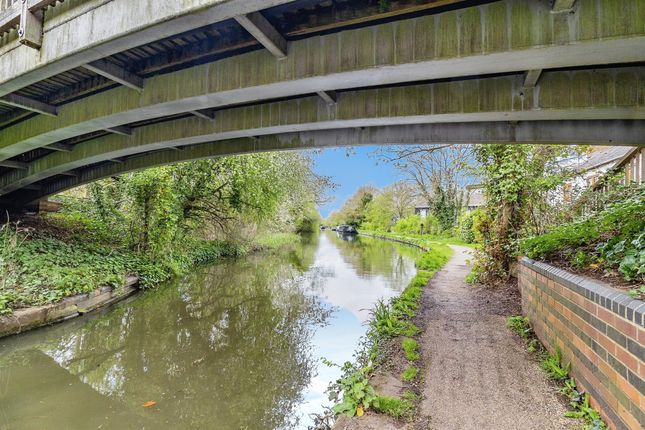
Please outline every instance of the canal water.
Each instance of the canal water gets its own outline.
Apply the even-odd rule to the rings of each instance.
[[[0,341],[0,430],[97,429],[306,429],[312,412],[320,412],[327,403],[325,389],[340,371],[321,364],[321,356],[340,364],[349,359],[365,331],[370,309],[378,299],[397,296],[415,274],[414,261],[420,251],[410,247],[363,237],[344,239],[329,231],[303,241],[293,249],[272,253],[263,253],[196,269],[192,274],[133,298],[100,313]]]

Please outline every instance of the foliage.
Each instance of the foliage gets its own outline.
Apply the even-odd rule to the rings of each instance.
[[[575,380],[569,374],[570,365],[563,366],[561,350],[556,348],[555,353],[551,354],[546,351],[536,336],[529,324],[528,318],[520,315],[511,317],[507,319],[507,326],[512,330],[519,334],[525,342],[529,351],[538,353],[541,358],[541,367],[546,371],[550,378],[562,385],[560,393],[566,396],[569,400],[569,405],[573,410],[566,413],[565,416],[578,419],[585,420],[585,430],[607,430],[607,426],[603,421],[598,411],[592,408],[589,403],[589,395],[578,390]]]
[[[402,339],[402,347],[404,351],[407,360],[412,361],[417,361],[420,359],[419,346],[417,341],[413,339],[407,338]]]
[[[332,409],[337,415],[344,414],[350,417],[357,415],[362,416],[364,411],[370,408],[379,406],[379,399],[376,394],[373,387],[369,384],[368,377],[371,368],[370,366],[358,367],[350,362],[346,362],[341,368],[343,375],[328,388],[329,400],[336,403]],[[338,366],[327,360],[322,360],[329,366]],[[342,401],[340,396],[342,393]]]
[[[317,209],[312,205],[304,210],[295,220],[295,231],[298,233],[312,233],[318,231],[321,219],[320,215]]]
[[[541,367],[546,371],[550,378],[558,382],[562,382],[563,380],[567,379],[569,372],[569,364],[565,367],[561,367],[561,361],[562,359],[560,350],[557,348],[555,354],[549,354],[543,359],[541,363]]]
[[[470,147],[466,145],[416,145],[412,146],[390,146],[377,151],[378,156],[385,161],[391,163],[400,171],[415,185],[422,200],[428,204],[439,223],[441,230],[445,232],[453,230],[464,202],[465,195],[462,185],[468,180],[469,172],[465,167],[472,158],[472,152]]]
[[[642,215],[645,211],[645,189],[641,189],[639,193],[623,201],[610,204],[603,210],[593,213],[578,221],[556,227],[546,234],[521,240],[521,251],[531,258],[558,259],[564,260],[579,268],[589,267],[602,268],[608,271],[614,269],[618,271],[626,281],[645,282],[645,220]]]
[[[392,231],[396,233],[405,235],[408,234],[419,234],[423,233],[422,229],[423,225],[423,222],[419,214],[415,215],[411,215],[399,219],[392,228]]]
[[[401,379],[406,382],[409,382],[413,380],[417,377],[419,370],[417,367],[412,366],[408,366],[401,375]]]
[[[469,243],[475,243],[474,219],[473,211],[462,210],[461,214],[458,219],[457,229],[456,233],[464,242]]]
[[[395,217],[395,211],[393,199],[393,191],[387,188],[379,193],[367,204],[365,212],[365,220],[362,225],[371,230],[378,231],[389,231]]]
[[[412,401],[405,399],[399,399],[394,397],[386,396],[378,396],[378,402],[375,408],[377,411],[397,418],[409,416],[412,412],[414,408]]]
[[[495,144],[475,146],[474,153],[479,166],[479,174],[482,178],[486,193],[487,203],[484,209],[486,213],[477,227],[482,236],[483,251],[478,254],[475,271],[482,281],[494,282],[498,280],[507,280],[510,275],[510,268],[517,251],[517,242],[522,234],[543,231],[546,214],[553,210],[548,204],[550,194],[560,186],[569,172],[558,162],[572,151],[565,147],[549,145],[511,145]]]
[[[327,218],[326,223],[329,225],[338,225],[343,224],[352,225],[356,227],[362,224],[365,220],[367,206],[378,192],[376,188],[369,186],[363,186],[358,189],[343,205],[339,211],[333,213]]]
[[[166,280],[176,273],[183,273],[193,265],[227,256],[239,254],[240,250],[220,241],[212,241],[188,240],[186,250],[173,261],[152,259],[147,255],[123,248],[118,248],[102,243],[71,240],[66,242],[52,237],[28,237],[27,233],[17,231],[8,224],[0,230],[0,242],[4,243],[0,257],[0,273],[2,277],[0,288],[0,313],[10,312],[12,308],[42,305],[54,302],[71,295],[90,292],[101,286],[121,287],[124,283],[126,276],[137,276],[142,287],[147,288]]]
[[[280,154],[255,154],[198,161],[145,170],[97,182],[75,191],[76,195],[87,194],[88,198],[58,197],[64,203],[63,212],[33,219],[35,225],[18,231],[4,226],[0,232],[0,241],[7,242],[0,255],[0,312],[9,312],[12,308],[56,302],[66,296],[88,292],[105,285],[120,287],[128,275],[138,276],[142,287],[149,287],[187,270],[195,264],[245,252],[249,249],[250,241],[244,235],[254,235],[258,224],[283,229],[313,230],[318,216],[313,208],[318,198],[329,185],[328,179],[315,174],[312,169],[312,162],[307,156],[297,153]],[[292,236],[268,238],[262,246],[275,247],[294,240]]]

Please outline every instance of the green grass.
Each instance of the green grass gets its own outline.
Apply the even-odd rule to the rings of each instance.
[[[450,237],[431,235],[409,234],[401,234],[385,232],[380,232],[364,230],[359,231],[363,233],[386,238],[408,241],[418,245],[426,247],[434,245],[457,245],[476,249],[480,248],[480,244],[473,244],[464,242],[460,237]]]
[[[397,418],[409,416],[413,412],[414,406],[413,402],[408,399],[400,399],[393,397],[381,395],[377,397],[377,401],[375,402],[374,409],[378,412],[386,414]]]
[[[413,380],[417,377],[419,370],[417,367],[412,366],[408,366],[401,375],[401,379],[405,382],[409,382]]]
[[[417,341],[413,339],[407,338],[402,339],[402,347],[404,351],[407,360],[412,361],[417,361],[420,359],[419,346]]]

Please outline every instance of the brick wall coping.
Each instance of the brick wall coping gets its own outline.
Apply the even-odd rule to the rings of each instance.
[[[645,327],[645,302],[630,297],[626,294],[613,288],[607,284],[602,282],[568,272],[543,262],[539,262],[526,257],[521,257],[519,262],[523,265],[530,268],[548,278],[579,294],[619,316],[633,322],[639,326]]]

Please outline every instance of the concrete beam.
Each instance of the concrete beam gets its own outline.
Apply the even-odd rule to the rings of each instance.
[[[27,163],[10,160],[6,160],[4,161],[0,161],[0,167],[3,167],[15,169],[27,170],[29,165]]]
[[[57,107],[23,96],[16,94],[10,94],[0,98],[0,104],[5,104],[41,114],[57,117]]]
[[[67,154],[50,154],[32,162],[27,172],[9,172],[0,177],[0,193],[3,186],[12,187],[22,183],[42,180],[68,170],[82,168],[87,165],[173,148],[181,148],[208,142],[218,142],[239,138],[246,138],[260,142],[263,136],[283,134],[296,131],[302,133],[327,130],[362,129],[383,126],[397,127],[434,124],[457,124],[503,122],[548,124],[560,120],[576,120],[586,124],[630,117],[645,125],[645,107],[624,106],[604,107],[562,107],[559,102],[570,97],[563,88],[571,88],[569,82],[562,79],[563,75],[576,80],[577,73],[555,72],[553,76],[546,76],[541,94],[548,99],[546,103],[535,102],[530,94],[520,97],[523,76],[490,78],[480,82],[480,89],[471,81],[430,84],[394,89],[385,88],[343,93],[336,106],[330,109],[316,96],[304,99],[276,102],[262,106],[249,106],[220,111],[220,120],[216,123],[190,117],[138,127],[137,133],[128,138],[110,135],[97,137],[74,145],[72,152]],[[580,134],[577,138],[571,134],[571,144],[583,142],[591,144],[595,142],[623,145],[639,144],[644,141],[642,137],[620,132],[617,125],[597,135]],[[476,101],[475,106],[470,106],[462,112],[453,112],[454,107],[442,97],[449,93],[455,100],[463,100],[465,96]],[[498,94],[498,99],[487,101],[479,98],[480,91]],[[489,134],[476,138],[471,135],[472,142],[488,141]],[[479,107],[491,107],[497,105],[500,111],[490,110],[483,112]],[[390,111],[399,111],[401,115],[390,115]],[[415,99],[405,98],[412,94],[416,95]],[[504,94],[504,87],[511,93]]]
[[[326,104],[331,105],[335,105],[337,102],[337,96],[335,91],[320,91],[316,93],[318,94],[318,95]]]
[[[25,1],[22,4],[20,19],[20,25],[18,30],[19,42],[24,45],[37,50],[41,48],[43,36],[43,15],[40,10],[32,12],[29,8],[29,2]]]
[[[553,0],[553,2],[552,11],[555,13],[568,12],[572,11],[575,4],[576,0]]]
[[[59,143],[54,143],[47,146],[45,148],[52,150],[56,152],[61,152],[68,153],[72,151],[72,146],[70,145],[58,142]]]
[[[115,126],[117,127],[113,127],[104,129],[105,131],[116,134],[124,136],[131,136],[132,134],[132,128],[124,126]]]
[[[616,144],[634,145],[642,141],[645,134],[645,121],[542,121],[513,123],[504,122],[455,124],[426,124],[356,128],[337,130],[327,130],[266,136],[260,136],[257,140],[249,138],[227,140],[186,146],[182,152],[170,148],[157,150],[144,156],[125,157],[122,163],[112,164],[96,164],[78,171],[78,178],[61,178],[46,182],[40,195],[21,195],[20,190],[30,182],[20,178],[10,186],[4,186],[0,193],[5,195],[4,199],[16,205],[57,193],[76,186],[129,172],[172,163],[224,156],[257,152],[368,145],[508,143],[513,144],[595,144],[599,145]]]
[[[10,7],[0,12],[0,35],[17,25],[20,25],[21,16],[23,11],[23,6],[28,11],[34,13],[38,13],[47,6],[55,4],[58,0],[27,0],[24,4],[21,0],[16,2]]]
[[[287,42],[283,37],[259,11],[244,15],[236,16],[235,20],[268,50],[277,58],[281,59],[287,57]]]
[[[280,98],[344,88],[355,88],[452,77],[456,75],[488,74],[545,68],[557,68],[609,62],[626,62],[645,59],[645,52],[641,48],[645,43],[645,36],[603,40],[567,45],[536,47],[530,49],[423,61],[422,53],[415,54],[418,62],[402,63],[406,58],[397,50],[396,43],[388,44],[381,41],[378,46],[385,46],[376,58],[372,54],[357,58],[364,51],[372,52],[378,42],[372,38],[376,30],[395,31],[388,23],[375,29],[355,30],[319,37],[314,44],[307,41],[292,42],[292,52],[284,67],[276,67],[275,60],[262,51],[257,51],[146,80],[144,92],[137,98],[120,87],[60,106],[58,121],[48,121],[44,118],[30,119],[5,129],[0,139],[0,159],[7,159],[34,148],[102,129],[139,121],[178,114],[200,109],[255,102],[265,99]],[[339,51],[329,51],[328,46],[340,46]],[[434,58],[436,54],[433,47],[427,55]],[[398,22],[398,27],[409,26],[409,22]],[[363,31],[364,36],[359,37],[355,31]],[[351,62],[343,59],[348,57],[354,58]],[[252,74],[250,70],[263,70]]]
[[[524,82],[523,88],[528,89],[534,88],[536,86],[539,79],[542,73],[542,69],[537,69],[535,70],[530,70],[526,72]]]
[[[106,60],[98,60],[91,63],[83,65],[83,67],[98,74],[127,87],[139,91],[143,91],[143,79],[139,76]]]
[[[202,109],[204,110],[200,110],[190,111],[191,114],[199,118],[204,119],[210,121],[214,121],[216,117],[216,113],[214,110]]]
[[[369,126],[381,124],[396,124],[413,122],[502,121],[514,120],[519,121],[569,119],[645,119],[645,99],[633,97],[633,89],[645,85],[645,67],[626,67],[615,70],[611,69],[545,72],[542,78],[540,91],[523,92],[524,76],[519,74],[486,79],[444,82],[412,86],[348,91],[338,94],[336,106],[329,107],[317,96],[285,101],[218,110],[218,122],[209,121],[182,132],[187,138],[197,133],[201,135],[209,134],[214,138],[223,139],[280,132],[289,131],[288,127],[335,128],[349,126]],[[92,132],[84,125],[68,135],[70,127],[56,129],[55,124],[62,125],[61,121],[54,124],[53,130],[43,135],[27,122],[5,129],[0,137],[0,159],[7,159],[46,142]],[[36,135],[17,145],[10,145],[11,132],[20,128],[23,136],[30,133]],[[118,115],[125,122],[142,119],[131,112],[127,115]],[[90,121],[100,130],[107,128],[105,119]],[[176,131],[172,129],[160,137],[167,139]],[[597,87],[607,88],[602,92],[594,91]],[[92,109],[88,103],[86,109]]]
[[[293,1],[285,0],[155,0],[154,6],[147,2],[127,0],[88,0],[80,7],[77,15],[74,9],[45,23],[43,48],[37,53],[18,44],[5,51],[0,62],[0,97],[45,79],[123,51],[154,42],[163,38],[229,19]],[[0,15],[0,29],[14,22],[16,15],[10,12]],[[46,2],[42,0],[29,0],[30,4]],[[56,0],[46,0],[51,3]],[[79,27],[85,31],[79,32]]]

